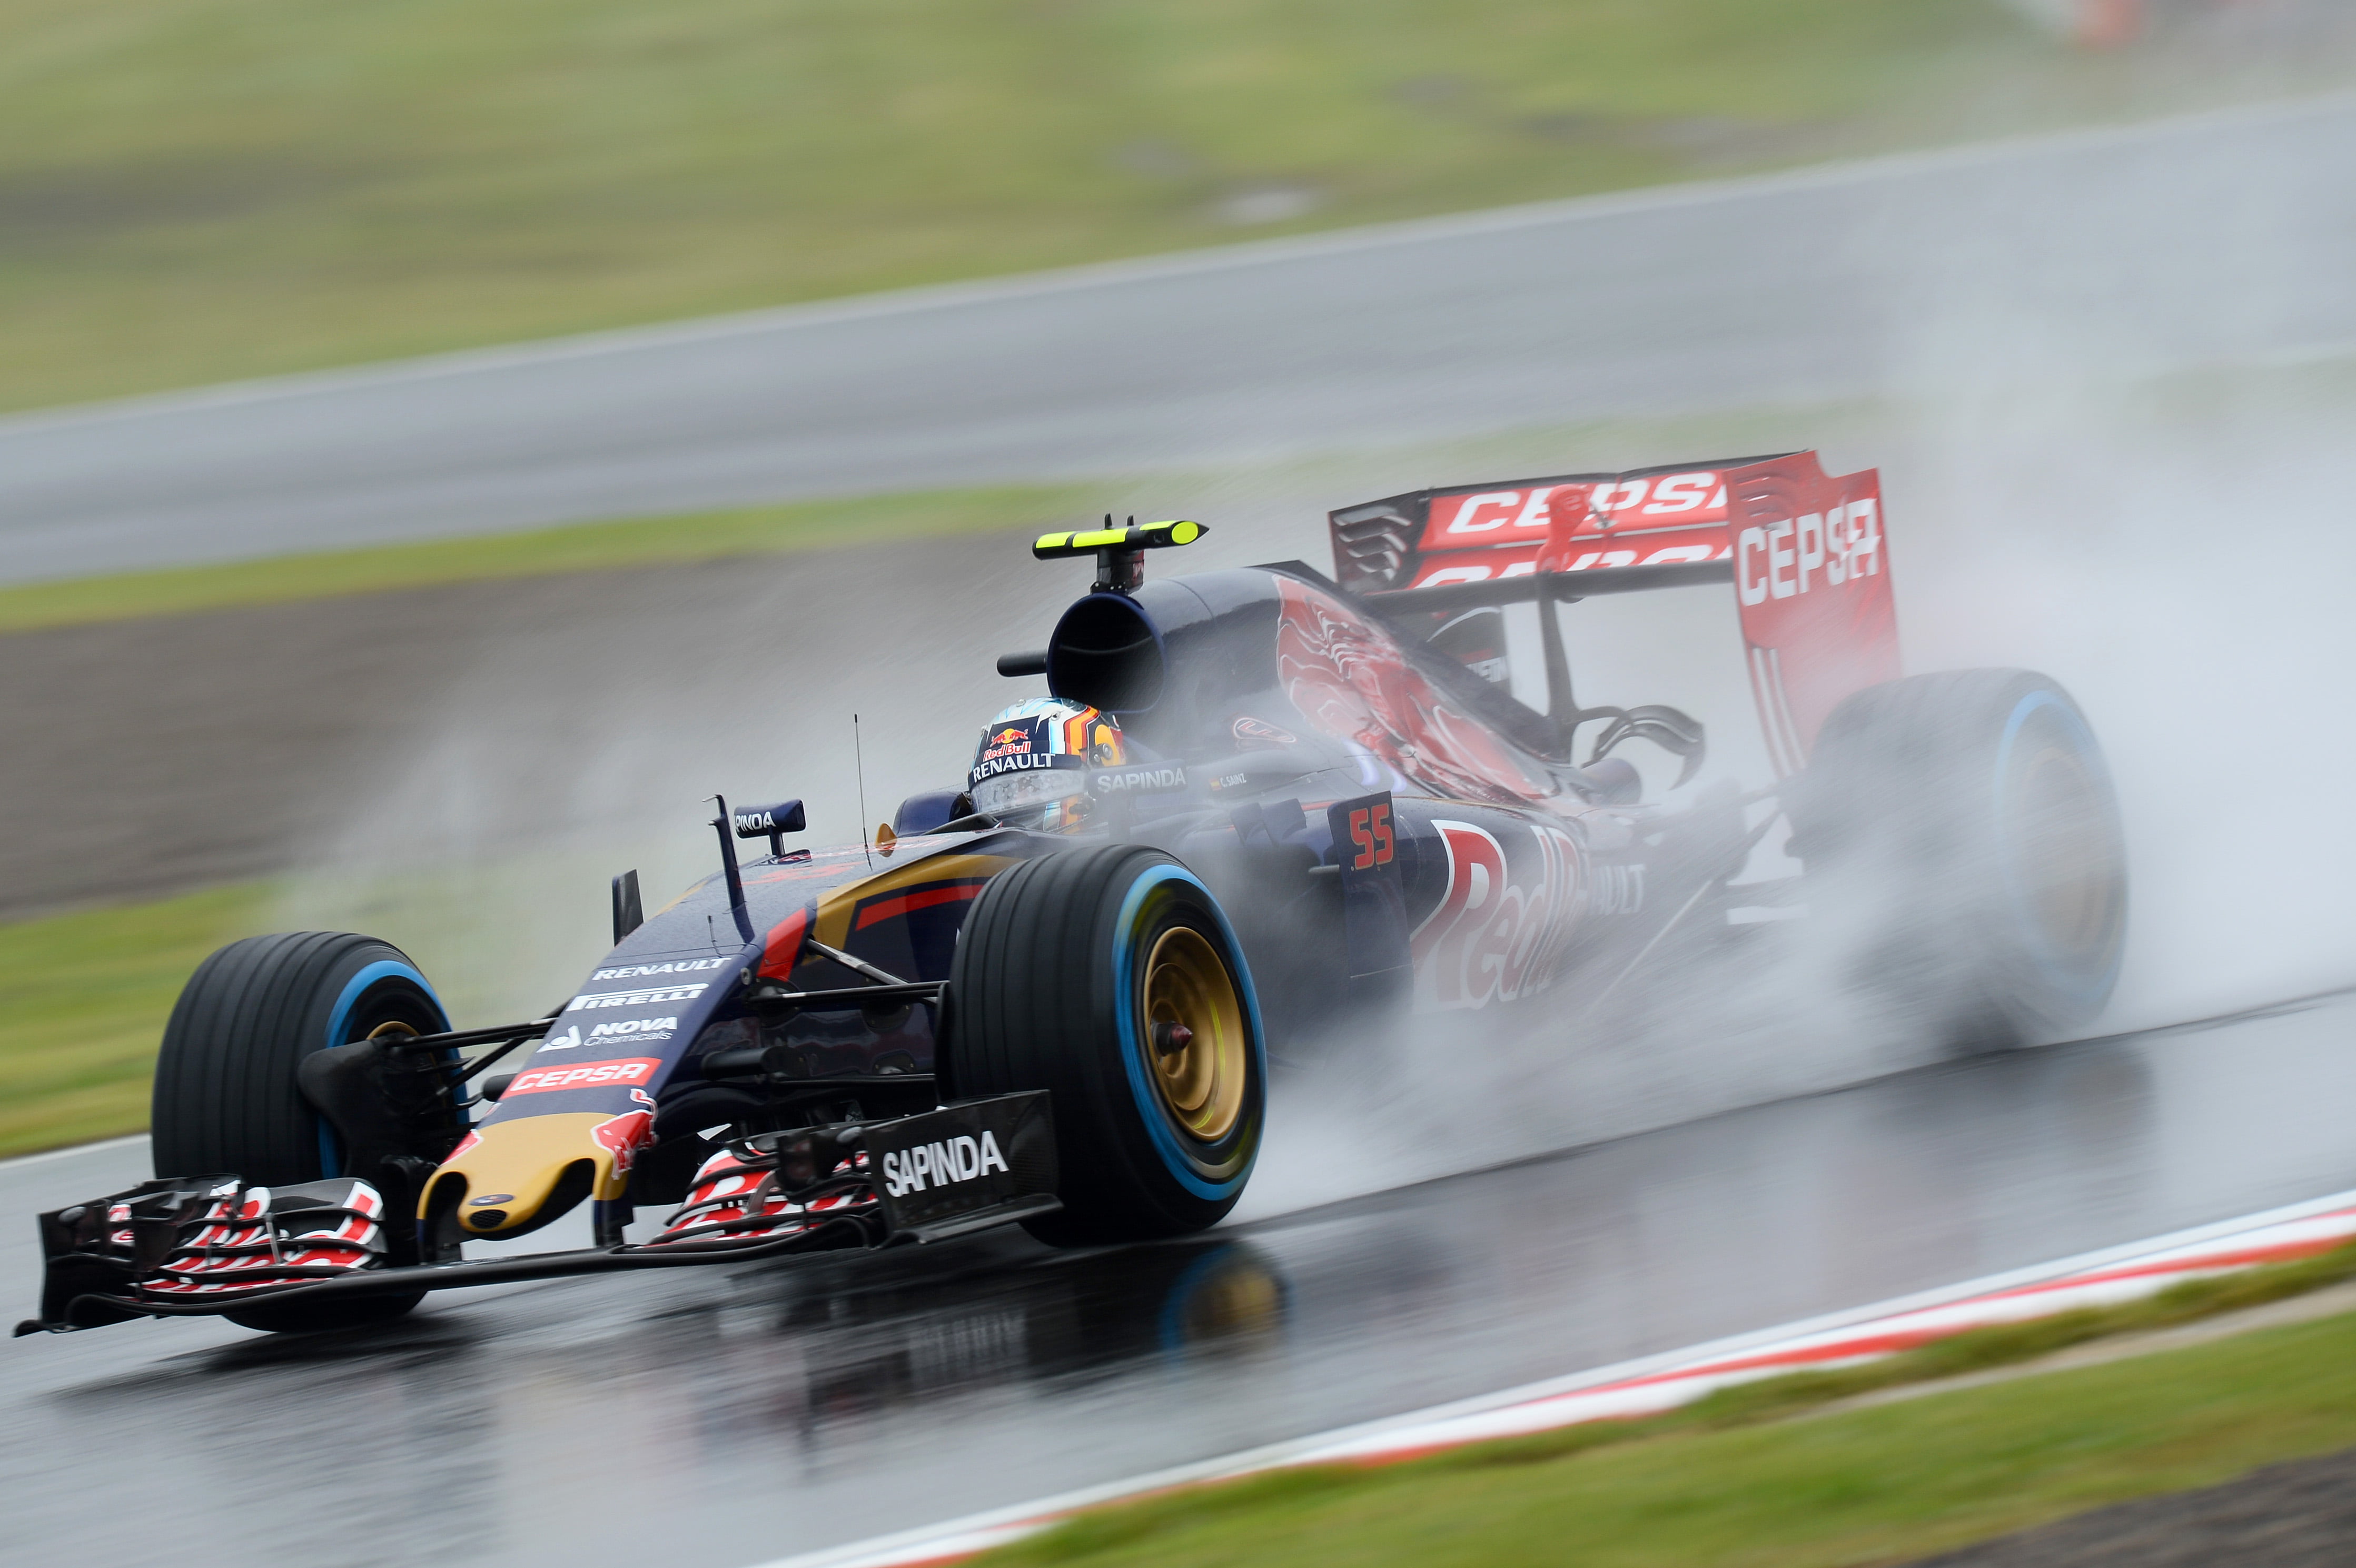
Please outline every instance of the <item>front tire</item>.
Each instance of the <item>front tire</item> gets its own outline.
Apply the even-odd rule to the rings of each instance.
[[[1250,976],[1231,927],[1205,886],[1171,856],[1142,846],[1111,845],[1028,860],[1001,874],[976,901],[960,935],[948,982],[955,1013],[943,1047],[945,1086],[960,1098],[1038,1089],[1052,1092],[1064,1211],[1026,1225],[1039,1238],[1062,1245],[1135,1240],[1199,1232],[1223,1218],[1240,1198],[1258,1152],[1265,1124],[1266,1050]]]
[[[2025,670],[1974,669],[1912,677],[1856,692],[1833,711],[1817,738],[1807,773],[1792,793],[1793,847],[1836,921],[1852,921],[1861,933],[1859,970],[1869,987],[1924,1016],[1946,1045],[1980,1050],[2038,1042],[2090,1021],[2106,1004],[2116,984],[2126,937],[2127,874],[2119,812],[2099,744],[2068,692],[2049,677]]]
[[[251,1185],[290,1186],[346,1175],[373,1179],[377,1172],[345,1170],[341,1139],[298,1091],[297,1068],[310,1053],[389,1030],[423,1035],[448,1030],[447,1016],[423,976],[401,951],[379,940],[349,933],[300,933],[252,937],[220,949],[202,964],[183,990],[166,1026],[156,1067],[151,1118],[154,1166],[158,1176],[233,1172]],[[397,1318],[423,1298],[423,1293],[339,1304],[256,1307],[225,1316],[244,1326],[273,1331],[344,1328]]]

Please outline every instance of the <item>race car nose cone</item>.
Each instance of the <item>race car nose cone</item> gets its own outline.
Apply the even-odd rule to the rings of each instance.
[[[597,1136],[614,1118],[593,1113],[567,1113],[495,1121],[477,1128],[427,1184],[420,1216],[473,1236],[518,1235],[549,1223],[586,1198],[617,1198],[627,1177],[612,1147]]]

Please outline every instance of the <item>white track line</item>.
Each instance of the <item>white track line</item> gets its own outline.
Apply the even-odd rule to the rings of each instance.
[[[96,1152],[127,1147],[147,1142],[148,1135],[144,1133],[56,1149],[0,1160],[0,1177],[34,1165]]]
[[[1054,1497],[764,1564],[761,1568],[906,1568],[954,1561],[1046,1529],[1085,1509],[1139,1495],[1299,1464],[1393,1460],[1478,1441],[1671,1408],[1721,1387],[1794,1370],[1864,1361],[1973,1327],[2019,1320],[2148,1295],[2183,1279],[2322,1251],[2356,1235],[2356,1190],[1721,1340]]]

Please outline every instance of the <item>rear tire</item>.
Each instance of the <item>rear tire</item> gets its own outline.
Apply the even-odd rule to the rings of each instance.
[[[184,988],[166,1026],[156,1068],[151,1117],[154,1166],[159,1177],[213,1172],[235,1174],[251,1185],[290,1186],[348,1174],[371,1179],[373,1172],[343,1170],[340,1138],[303,1097],[297,1086],[297,1065],[311,1052],[364,1039],[387,1027],[423,1035],[448,1030],[447,1016],[423,976],[400,950],[375,939],[349,933],[298,933],[249,938],[219,950],[203,963]],[[423,1298],[419,1295],[226,1314],[242,1326],[275,1331],[342,1328],[397,1318]]]
[[[1812,904],[1863,934],[1858,973],[1864,985],[1927,1019],[1944,1044],[1964,1049],[1997,1049],[2051,1039],[2096,1017],[2115,989],[2125,945],[2127,876],[2118,808],[2098,742],[2077,707],[2058,682],[2025,670],[1976,669],[1912,677],[1855,692],[1833,712],[1817,738],[1807,773],[1792,789],[1793,851],[1805,861]]]
[[[942,1052],[947,1090],[961,1098],[1036,1089],[1052,1092],[1064,1211],[1025,1225],[1040,1239],[1066,1245],[1145,1239],[1202,1231],[1226,1215],[1240,1197],[1258,1152],[1265,1123],[1266,1048],[1248,971],[1230,925],[1205,885],[1168,854],[1141,846],[1111,845],[1028,860],[1002,873],[982,891],[965,923],[949,974],[954,1013]],[[1156,1050],[1155,1025],[1183,1024],[1192,1038],[1181,1046],[1165,1027]]]

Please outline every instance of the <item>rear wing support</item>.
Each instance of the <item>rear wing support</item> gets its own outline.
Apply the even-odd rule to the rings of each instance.
[[[1699,561],[1583,571],[1539,571],[1519,576],[1365,594],[1363,602],[1389,613],[1459,613],[1465,610],[1531,602],[1547,605],[1575,603],[1584,598],[1733,581],[1731,562]],[[1577,702],[1558,618],[1548,613],[1539,618],[1547,698],[1547,718],[1554,734],[1557,752],[1566,751],[1580,722],[1590,716]]]

